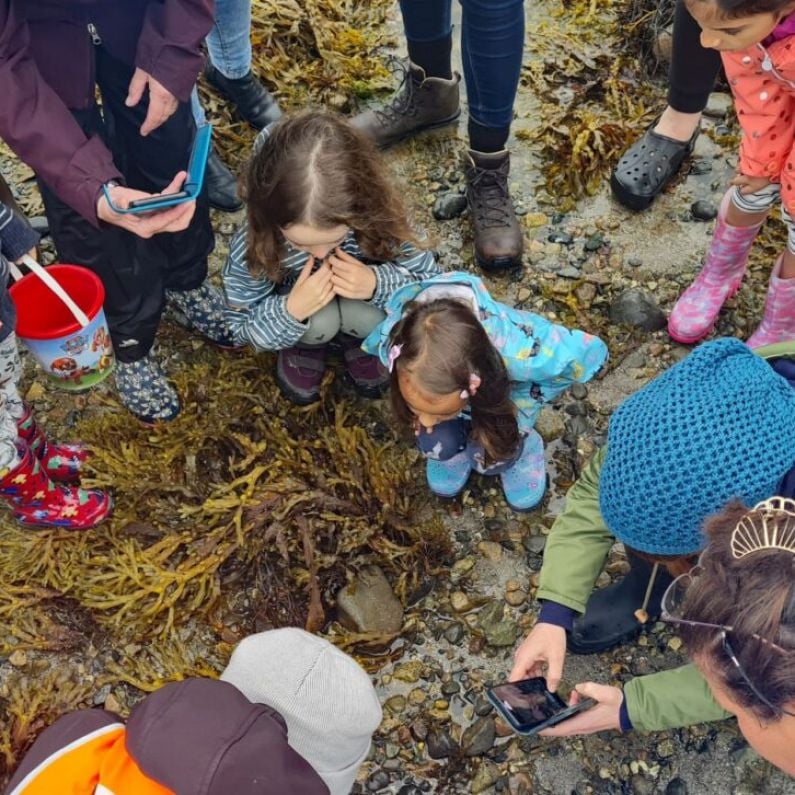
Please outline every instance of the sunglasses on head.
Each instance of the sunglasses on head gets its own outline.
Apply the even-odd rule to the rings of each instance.
[[[795,714],[776,705],[769,701],[753,682],[739,661],[729,639],[729,634],[735,630],[732,626],[698,621],[684,618],[683,613],[688,589],[702,573],[705,553],[703,551],[697,563],[690,571],[675,578],[663,595],[661,604],[662,610],[662,620],[666,622],[705,628],[718,631],[723,651],[756,698],[778,714],[795,717]],[[753,638],[778,652],[786,655],[792,653],[777,644],[757,634],[751,634]]]

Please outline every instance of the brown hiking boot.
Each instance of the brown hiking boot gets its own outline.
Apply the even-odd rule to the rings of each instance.
[[[510,156],[508,152],[484,153],[469,150],[465,167],[467,186],[467,200],[474,233],[475,254],[478,265],[486,271],[500,271],[519,266],[522,260],[523,238],[508,189],[508,178],[510,166]]]
[[[351,119],[352,124],[375,142],[379,148],[386,148],[421,131],[450,124],[460,117],[459,85],[461,77],[456,72],[451,80],[433,77],[426,78],[424,69],[408,61],[408,68],[401,64],[403,75],[401,85],[391,100],[382,107],[365,111]]]

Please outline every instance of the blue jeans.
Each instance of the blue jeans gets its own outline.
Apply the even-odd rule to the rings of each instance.
[[[462,58],[469,105],[469,114],[474,121],[486,127],[503,128],[510,127],[522,62],[525,25],[523,0],[460,0],[462,7]],[[417,42],[434,41],[452,35],[451,0],[400,0],[406,38]]]
[[[216,0],[214,25],[206,39],[210,63],[228,79],[238,79],[246,76],[251,69],[252,53],[250,38],[251,16],[251,0]],[[195,87],[191,99],[193,113],[197,126],[203,124],[206,120],[204,111],[200,103],[197,91]]]

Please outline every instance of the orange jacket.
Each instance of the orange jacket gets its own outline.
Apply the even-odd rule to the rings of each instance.
[[[39,736],[5,790],[6,795],[328,795],[328,787],[307,762],[288,745],[286,726],[280,714],[263,704],[252,704],[232,684],[208,679],[191,679],[167,685],[149,696],[133,709],[126,726],[114,714],[101,710],[83,710],[63,716]]]
[[[795,68],[795,35],[765,46],[760,43],[743,51],[722,53],[722,59],[735,101],[735,106],[743,134],[740,150],[740,170],[743,175],[755,177],[766,177],[772,182],[781,183],[782,202],[791,213],[795,212]]]

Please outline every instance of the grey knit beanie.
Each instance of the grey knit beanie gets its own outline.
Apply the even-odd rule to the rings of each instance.
[[[354,660],[324,639],[297,628],[283,628],[249,636],[239,643],[220,679],[234,685],[252,702],[265,704],[279,711],[287,724],[289,745],[309,763],[326,783],[332,795],[349,795],[359,768],[368,754],[372,735],[382,720],[381,708],[369,676]]]

